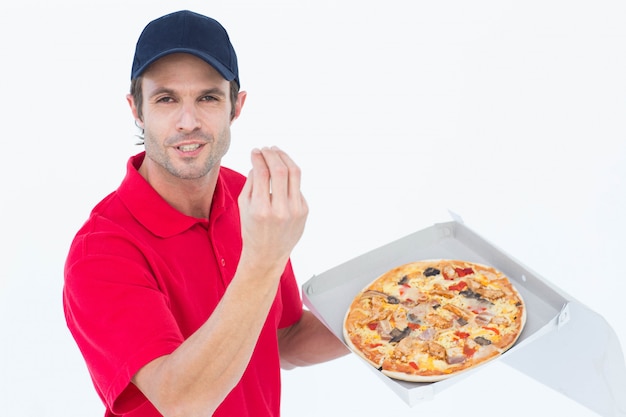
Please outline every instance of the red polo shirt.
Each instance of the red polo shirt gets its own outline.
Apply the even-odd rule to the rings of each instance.
[[[220,300],[235,273],[242,246],[237,198],[245,181],[245,177],[226,168],[221,167],[209,219],[199,219],[183,215],[165,202],[137,171],[144,157],[143,152],[128,161],[127,174],[120,187],[97,205],[71,245],[65,268],[64,305],[67,324],[84,357],[96,389],[106,407],[106,416],[146,417],[161,416],[130,381],[133,375],[143,366],[155,358],[171,353],[206,321]],[[280,378],[279,357],[276,329],[294,324],[302,315],[302,306],[298,287],[289,263],[283,276],[275,299],[249,364],[241,380],[218,409],[214,416],[278,416],[280,407]]]

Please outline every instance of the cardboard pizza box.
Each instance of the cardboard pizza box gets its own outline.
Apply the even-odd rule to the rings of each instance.
[[[524,298],[527,308],[527,323],[516,344],[496,360],[513,367],[604,416],[626,416],[626,365],[619,341],[615,333],[604,319],[481,237],[458,220],[445,223],[439,223],[378,248],[313,277],[302,285],[303,302],[340,340],[344,341],[342,327],[345,314],[355,295],[364,287],[383,273],[398,265],[423,259],[460,259],[494,266],[509,277]],[[413,383],[391,379],[374,368],[363,360],[363,365],[369,368],[392,390],[410,406],[429,399],[464,377],[471,377],[471,373],[480,371],[481,367],[435,383]],[[580,334],[590,337],[590,331],[596,344],[580,344]],[[575,345],[577,349],[565,349]]]

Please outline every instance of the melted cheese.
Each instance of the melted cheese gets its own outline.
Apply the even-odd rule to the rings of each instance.
[[[360,339],[364,345],[387,358],[405,363],[412,361],[416,363],[421,370],[434,370],[442,373],[453,372],[454,368],[444,360],[435,358],[427,353],[429,340],[436,343],[449,354],[458,355],[465,345],[470,352],[474,352],[474,358],[487,357],[504,337],[518,332],[516,317],[524,312],[515,304],[522,301],[505,297],[487,301],[461,295],[458,289],[448,289],[462,281],[472,280],[473,289],[478,284],[487,289],[499,290],[502,278],[491,271],[479,271],[475,273],[449,280],[444,279],[443,274],[426,277],[421,272],[407,275],[404,285],[398,284],[404,275],[395,276],[375,282],[369,289],[397,298],[400,303],[388,303],[384,297],[364,297],[352,304],[361,306],[352,310],[361,319],[349,330],[352,336]],[[392,327],[402,331],[410,324],[412,333],[399,343],[391,343],[381,337],[377,330],[373,330],[367,325],[378,320],[387,320]],[[406,296],[408,291],[415,299],[415,294],[430,294],[429,301],[420,303]],[[431,323],[438,329],[434,338],[424,336],[425,341],[420,338]],[[420,317],[413,317],[407,322],[408,311],[415,311]],[[443,308],[448,302],[462,311]],[[442,319],[429,321],[429,316],[436,316]],[[483,338],[492,343],[487,344],[478,338]],[[457,315],[462,313],[462,319]],[[510,294],[508,288],[505,293]]]

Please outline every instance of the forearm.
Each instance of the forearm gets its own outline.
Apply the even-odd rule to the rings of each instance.
[[[210,415],[237,383],[240,379],[250,359],[257,340],[275,296],[281,270],[277,270],[266,272],[267,276],[259,276],[257,272],[243,266],[237,273],[222,299],[209,319],[173,353],[149,363],[136,374],[132,381],[137,385],[164,416],[205,416]]]
[[[309,311],[305,310],[302,317],[299,322],[288,328],[279,330],[279,341],[281,360],[281,367],[284,369],[291,369],[298,366],[306,366],[331,360],[347,354],[349,351],[345,345],[322,323]]]

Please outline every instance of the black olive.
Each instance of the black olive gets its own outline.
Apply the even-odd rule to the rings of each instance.
[[[389,333],[392,337],[390,341],[390,343],[394,343],[398,342],[403,339],[409,335],[411,331],[409,327],[407,326],[404,330],[400,331],[399,329],[395,328]]]
[[[400,302],[401,301],[397,298],[393,296],[389,295],[387,298],[387,302],[390,304],[399,304]]]
[[[419,324],[421,323],[420,318],[416,315],[412,313],[408,313],[407,316],[408,321],[415,324]]]
[[[478,344],[482,346],[486,346],[491,344],[492,342],[489,340],[481,336],[479,336],[473,339]]]
[[[467,298],[469,298],[480,299],[480,295],[476,293],[471,290],[467,289],[467,290],[460,291],[460,294]]]
[[[493,303],[486,299],[481,297],[480,294],[479,294],[468,289],[466,290],[460,291],[460,294],[467,298],[479,300],[482,303],[493,305]]]
[[[401,280],[397,283],[400,285],[402,285],[408,283],[408,276],[406,275],[404,276],[403,276]]]
[[[462,326],[466,326],[464,325],[468,324],[468,321],[463,318],[459,318],[456,320],[459,325]]]
[[[435,276],[440,274],[440,270],[432,267],[428,267],[423,273],[423,275],[427,277],[431,276]]]

